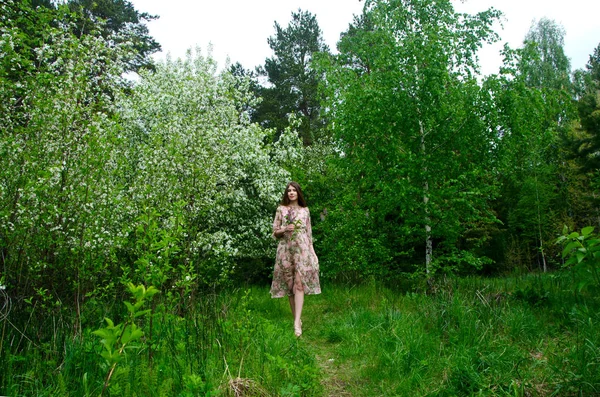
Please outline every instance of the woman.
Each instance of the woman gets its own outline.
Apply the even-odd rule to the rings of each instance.
[[[306,205],[300,186],[295,182],[290,182],[286,187],[281,204],[277,209],[273,225],[273,236],[279,240],[271,290],[271,297],[276,298],[288,296],[294,321],[294,332],[298,338],[302,333],[302,327],[301,317],[305,294],[317,294],[321,292],[319,281],[319,268],[318,259],[313,248],[310,215],[309,209]]]

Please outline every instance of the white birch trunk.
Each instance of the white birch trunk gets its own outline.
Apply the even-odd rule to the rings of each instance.
[[[423,184],[423,199],[425,214],[424,222],[425,226],[425,257],[426,273],[429,274],[433,251],[432,247],[431,228],[428,205],[429,199],[429,189],[427,175],[427,166],[425,161],[422,169],[424,181]],[[425,157],[426,150],[425,143],[425,133],[422,122],[419,121],[421,143],[421,154]]]
[[[547,265],[544,252],[542,235],[541,224],[540,201],[539,196],[538,183],[537,174],[535,174],[536,192],[537,218],[538,216],[538,229],[540,249],[543,265],[543,272],[546,273],[547,271]]]

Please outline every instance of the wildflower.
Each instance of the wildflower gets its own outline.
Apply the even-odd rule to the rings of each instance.
[[[290,238],[292,240],[294,240],[299,231],[302,224],[302,223],[301,219],[298,219],[296,213],[293,208],[290,208],[288,212],[285,216],[285,220],[287,225],[294,224],[295,226],[294,230]]]

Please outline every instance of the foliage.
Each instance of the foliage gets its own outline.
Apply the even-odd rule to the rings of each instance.
[[[15,84],[35,72],[36,67],[43,66],[43,64],[36,62],[36,50],[43,46],[50,29],[57,27],[53,25],[53,20],[61,15],[43,7],[36,8],[28,1],[7,0],[0,5],[0,24],[2,31],[2,50],[1,57],[2,63],[1,76],[3,85],[9,83]],[[14,85],[4,87],[15,89]],[[19,99],[19,95],[14,99]]]
[[[119,97],[119,104],[123,130],[127,141],[122,153],[123,163],[122,183],[127,186],[127,201],[130,233],[138,229],[142,214],[147,210],[159,213],[158,228],[178,240],[179,256],[184,263],[193,264],[193,272],[201,284],[210,284],[227,280],[239,259],[271,257],[273,246],[269,238],[274,209],[289,175],[280,165],[295,153],[292,147],[263,144],[268,132],[249,121],[246,105],[255,101],[248,89],[249,81],[235,78],[228,72],[217,74],[214,60],[190,52],[185,60],[167,61],[157,66],[156,72],[142,73],[142,78],[129,95]],[[281,142],[293,138],[294,133],[288,130],[281,138]]]
[[[227,72],[217,74],[215,61],[200,56],[163,63],[156,72],[145,72],[139,83],[131,84],[122,79],[132,48],[96,32],[77,37],[70,24],[42,25],[45,44],[34,51],[36,64],[13,81],[13,65],[28,65],[21,49],[28,44],[11,20],[3,19],[2,52],[0,75],[3,79],[0,153],[0,239],[3,280],[13,295],[34,302],[80,301],[114,295],[117,280],[149,283],[176,295],[184,293],[194,286],[227,282],[238,261],[270,259],[274,247],[269,237],[273,211],[289,175],[281,166],[298,154],[296,148],[288,143],[297,141],[297,134],[288,128],[275,144],[265,145],[266,131],[249,121],[247,106],[255,100],[248,88],[249,79],[237,79]]]
[[[111,379],[117,365],[126,355],[125,348],[130,349],[140,342],[145,333],[142,330],[136,323],[136,319],[144,316],[150,313],[150,310],[140,310],[145,302],[159,291],[152,286],[146,288],[142,285],[136,286],[131,283],[127,286],[135,301],[133,304],[126,301],[124,303],[128,311],[128,317],[125,322],[116,324],[109,318],[105,318],[107,326],[92,332],[95,335],[101,338],[101,343],[104,348],[101,355],[106,361],[109,367],[102,391],[101,396],[111,385]]]
[[[147,310],[150,297],[146,295],[144,306],[136,307],[140,299],[134,298],[124,317],[120,304],[85,328],[80,338],[73,338],[70,325],[56,317],[40,318],[30,327],[17,330],[4,321],[6,341],[18,339],[22,330],[28,338],[33,333],[37,335],[34,344],[20,348],[14,343],[2,344],[0,367],[0,395],[48,395],[63,396],[100,395],[110,368],[107,361],[98,354],[108,352],[104,345],[99,349],[98,341],[108,335],[107,344],[118,339],[118,331],[105,322],[100,322],[102,317],[111,318],[116,328],[121,327],[121,332],[133,321],[138,331],[144,331],[144,336],[127,344],[115,368],[105,395],[135,396],[144,395],[169,396],[225,396],[234,395],[234,387],[262,391],[262,395],[277,396],[287,389],[308,397],[321,395],[320,373],[311,350],[294,336],[292,322],[282,321],[289,312],[289,306],[282,300],[272,300],[264,288],[248,290],[212,291],[187,302],[184,317],[172,313],[164,293],[152,298],[156,306],[153,335],[150,339],[148,330],[150,315]],[[45,351],[43,346],[57,342],[56,350]],[[123,345],[115,342],[112,346],[113,354],[118,355],[118,348]],[[150,345],[154,345],[152,358],[147,354]],[[86,304],[81,309],[86,312],[94,309]],[[144,292],[138,285],[135,290],[138,294]],[[11,315],[10,322],[19,323]],[[91,331],[100,328],[100,335]]]
[[[124,65],[119,61],[130,49],[113,45],[98,35],[74,36],[69,25],[55,27],[41,26],[46,44],[34,50],[36,70],[24,75],[17,83],[3,85],[2,129],[0,139],[0,235],[3,265],[11,291],[15,287],[15,295],[30,297],[33,291],[53,284],[52,294],[63,297],[70,292],[78,294],[94,285],[112,259],[112,248],[123,239],[119,219],[112,210],[120,195],[113,176],[116,170],[118,138],[114,117],[115,105],[113,98],[124,85],[121,76]],[[1,39],[3,48],[17,49],[26,45],[17,28],[7,28]],[[1,67],[9,69],[23,60],[21,52],[6,50]]]
[[[143,69],[153,69],[154,65],[151,55],[161,49],[160,45],[149,33],[146,23],[159,18],[157,16],[136,10],[131,2],[127,0],[68,0],[65,4],[72,13],[76,15],[77,34],[81,36],[93,32],[98,23],[102,22],[101,32],[103,37],[107,38],[112,36],[116,38],[115,43],[120,44],[129,43],[133,50],[127,58],[123,59],[126,71],[138,72]]]
[[[458,14],[448,0],[371,0],[340,39],[338,55],[329,55],[314,15],[298,10],[287,29],[275,24],[276,34],[268,40],[274,52],[262,71],[270,86],[258,86],[258,76],[236,65],[221,73],[212,58],[191,50],[185,59],[168,59],[152,68],[148,56],[158,48],[143,24],[155,17],[136,11],[128,1],[6,1],[0,4],[0,294],[0,395],[99,395],[104,388],[112,395],[228,395],[244,391],[264,395],[462,395],[597,394],[600,387],[597,295],[599,238],[590,226],[561,237],[565,270],[551,275],[504,279],[444,278],[440,274],[559,267],[560,249],[550,243],[559,223],[575,229],[597,220],[597,174],[598,47],[570,87],[568,62],[562,49],[565,33],[554,21],[543,20],[528,33],[523,49],[504,49],[505,61],[499,74],[480,79],[475,51],[484,43],[498,39],[491,27],[501,14],[493,9],[474,15]],[[283,187],[291,178],[300,182],[310,203],[326,295],[311,298],[305,313],[305,333],[299,341],[293,335],[287,300],[271,301],[265,288],[242,291],[227,290],[234,280],[246,283],[268,276],[274,254],[270,223]],[[325,285],[331,280],[373,279],[368,286]],[[120,311],[125,284],[135,298]],[[141,71],[136,82],[122,79],[129,70]],[[428,270],[426,295],[414,292],[426,290],[419,275]],[[164,293],[150,302],[157,288]],[[383,279],[396,290],[385,289]]]
[[[552,250],[551,242],[560,222],[574,212],[574,204],[579,193],[569,189],[568,185],[573,186],[577,181],[564,149],[561,150],[561,138],[569,128],[575,115],[571,97],[571,89],[568,81],[569,65],[563,52],[564,33],[554,22],[545,19],[532,27],[522,48],[514,50],[505,45],[503,53],[505,60],[499,74],[488,77],[484,84],[491,93],[495,104],[493,115],[499,136],[496,145],[498,156],[498,177],[501,183],[500,198],[496,204],[496,211],[504,226],[496,235],[505,247],[504,253],[495,258],[507,269],[520,268],[524,262],[545,271],[557,262],[551,258],[558,256]]]
[[[556,241],[556,243],[564,245],[562,255],[565,260],[563,267],[569,268],[573,271],[575,280],[578,284],[579,291],[591,285],[596,288],[600,287],[600,236],[593,233],[594,227],[589,226],[582,229],[580,233],[574,231],[570,233],[565,225],[563,233]]]
[[[325,241],[327,265],[336,272],[357,268],[360,274],[413,271],[413,263],[423,263],[422,270],[433,271],[437,268],[460,271],[479,266],[479,261],[462,261],[464,250],[479,258],[478,247],[486,238],[470,238],[471,233],[494,223],[494,216],[490,210],[490,201],[495,195],[493,168],[494,129],[486,115],[492,107],[491,97],[477,84],[476,50],[483,42],[496,40],[491,25],[500,14],[493,9],[477,15],[457,14],[449,1],[371,1],[366,3],[363,14],[343,36],[339,44],[340,54],[323,61],[322,66],[327,77],[328,115],[332,121],[337,152],[332,159],[341,178],[335,181],[337,193],[332,203]],[[353,256],[347,245],[355,246],[360,257]],[[433,245],[436,253],[432,260]]]
[[[185,60],[167,60],[154,71],[143,71],[135,83],[121,78],[140,55],[134,33],[152,17],[136,11],[129,2],[16,2],[11,0],[1,4],[0,100],[0,247],[4,282],[20,302],[58,307],[61,300],[76,302],[113,296],[120,283],[133,282],[160,287],[173,304],[199,287],[268,277],[274,246],[269,238],[272,215],[283,185],[291,178],[301,182],[313,208],[316,245],[326,276],[378,277],[424,270],[466,273],[552,266],[558,263],[558,250],[549,244],[559,223],[577,227],[590,223],[597,212],[594,171],[597,55],[593,53],[577,87],[580,129],[572,105],[573,94],[564,79],[570,65],[564,61],[564,31],[552,21],[544,20],[533,26],[522,49],[507,51],[502,73],[480,81],[475,53],[483,42],[498,39],[490,27],[500,14],[493,9],[474,16],[455,13],[450,1],[370,1],[339,42],[339,55],[329,56],[314,14],[299,10],[286,28],[275,24],[276,34],[268,40],[274,52],[263,70],[272,85],[259,87],[256,75],[235,64],[228,72],[219,72],[212,58],[191,51]],[[283,113],[260,121],[275,128],[266,130],[255,123],[261,100],[254,95],[264,88],[263,104],[282,104]],[[566,154],[565,136],[574,136],[582,171]],[[299,111],[305,101],[313,111]],[[320,94],[316,88],[328,78]]]
[[[583,172],[592,172],[600,170],[600,162],[597,154],[600,149],[600,43],[590,56],[585,70],[576,71],[575,78],[579,80],[579,96],[577,106],[578,114],[580,119],[581,127],[575,136],[571,139],[570,143],[573,153],[582,167]]]
[[[252,119],[264,127],[276,129],[278,135],[282,133],[286,127],[290,126],[289,117],[295,115],[299,121],[298,131],[304,145],[311,145],[320,139],[325,131],[325,121],[322,114],[318,87],[324,76],[312,66],[313,59],[320,53],[328,53],[329,49],[324,42],[321,31],[315,16],[309,12],[300,10],[292,13],[292,17],[288,26],[284,29],[275,21],[275,35],[268,38],[268,43],[274,54],[272,58],[266,58],[264,67],[257,68],[258,75],[267,77],[267,85],[255,85],[256,94],[263,99],[257,105]]]
[[[558,90],[569,89],[571,85],[570,78],[570,62],[564,52],[564,44],[565,30],[559,24],[552,20],[543,18],[532,25],[524,40],[525,47],[529,47],[529,51],[525,52],[525,56],[521,60],[520,70],[522,70],[526,77],[526,84],[531,87],[550,88]]]

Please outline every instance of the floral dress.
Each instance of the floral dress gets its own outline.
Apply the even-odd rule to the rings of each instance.
[[[294,208],[280,205],[277,209],[273,225],[273,236],[279,240],[277,250],[271,292],[272,298],[277,298],[294,295],[294,280],[298,273],[305,294],[321,294],[319,279],[319,263],[313,247],[309,208],[305,207]],[[292,223],[296,225],[293,233],[287,232],[280,238],[275,237],[275,231]]]

